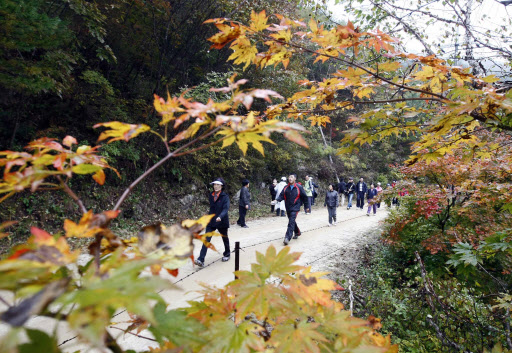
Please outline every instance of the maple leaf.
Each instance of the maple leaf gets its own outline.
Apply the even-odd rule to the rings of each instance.
[[[281,291],[275,285],[266,285],[266,278],[263,278],[257,273],[246,271],[236,271],[238,279],[231,283],[229,289],[231,294],[235,296],[236,306],[236,317],[238,322],[244,319],[246,315],[251,314],[255,315],[259,319],[263,319],[268,316],[273,306],[278,304],[284,305]]]
[[[171,121],[175,119],[175,113],[185,112],[178,97],[173,97],[171,98],[169,92],[167,101],[155,94],[154,95],[154,106],[156,111],[162,115],[162,120],[158,123],[161,125],[165,125]]]
[[[244,353],[260,352],[264,351],[267,346],[259,334],[260,328],[249,322],[244,322],[237,324],[230,320],[222,320],[211,324],[207,331],[204,332],[201,336],[208,341],[207,347],[207,351],[223,353],[237,352]]]
[[[309,148],[308,144],[307,143],[301,134],[296,131],[287,131],[284,133],[284,137],[291,141],[296,143],[304,147]]]
[[[250,28],[253,30],[257,32],[261,31],[267,28],[268,27],[267,22],[268,18],[264,9],[261,12],[257,13],[253,10],[251,10],[251,15]]]
[[[79,250],[72,252],[64,236],[54,236],[41,229],[35,227],[31,227],[32,238],[31,236],[26,243],[13,248],[12,253],[9,259],[27,260],[50,266],[62,266],[71,263],[76,260]]]
[[[139,240],[138,245],[139,251],[148,258],[158,259],[163,261],[163,268],[173,270],[185,265],[193,254],[193,246],[192,242],[193,236],[193,229],[188,229],[178,224],[167,227],[159,223],[144,227],[140,231],[138,236]]]
[[[256,252],[256,259],[257,263],[251,265],[251,270],[263,279],[267,279],[271,276],[279,277],[288,275],[289,273],[298,271],[301,267],[293,264],[299,258],[301,253],[290,253],[290,248],[286,247],[281,250],[277,254],[275,247],[272,245],[267,248],[265,255],[259,252]]]
[[[239,64],[245,64],[243,70],[245,70],[253,61],[256,57],[258,50],[250,41],[250,40],[245,37],[240,37],[229,47],[234,51],[227,60],[233,60],[234,64],[238,65]]]
[[[264,156],[264,150],[263,146],[260,142],[267,142],[273,144],[275,144],[271,139],[263,135],[257,133],[251,132],[242,132],[236,135],[236,142],[243,154],[246,155],[248,147],[248,144],[251,144],[253,148],[254,148]]]
[[[101,133],[98,139],[100,141],[111,138],[107,143],[111,143],[115,141],[122,140],[128,141],[142,133],[150,130],[149,126],[142,124],[130,124],[114,121],[113,122],[101,123],[96,124],[92,127],[97,128],[102,126],[106,127],[111,129],[107,130]]]
[[[307,120],[311,120],[311,126],[317,125],[319,126],[323,126],[325,127],[327,123],[331,123],[331,121],[329,117],[327,116],[312,116],[308,118],[307,119]]]
[[[78,224],[77,224],[70,220],[66,219],[64,222],[64,229],[66,233],[66,237],[76,237],[80,238],[85,237],[93,237],[100,232],[101,232],[101,228],[92,224],[93,218],[93,214],[92,210],[90,210],[83,215]]]
[[[208,39],[208,41],[214,43],[210,48],[221,49],[227,44],[233,40],[238,38],[242,31],[240,25],[232,22],[228,25],[228,24],[218,22],[214,25],[221,31]]]
[[[328,342],[327,338],[318,330],[319,324],[317,323],[309,323],[302,321],[297,324],[281,324],[274,328],[270,342],[276,347],[276,352],[285,353],[291,352],[321,353],[321,346],[322,342]]]

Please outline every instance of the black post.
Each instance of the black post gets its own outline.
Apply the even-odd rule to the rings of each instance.
[[[240,246],[240,242],[236,241],[238,242],[235,242],[235,271],[238,271],[239,269],[239,256]],[[238,278],[235,274],[235,279],[239,279]]]

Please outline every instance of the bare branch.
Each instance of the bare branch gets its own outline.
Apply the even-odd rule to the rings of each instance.
[[[129,186],[123,193],[117,202],[113,210],[118,210],[121,205],[126,198],[136,185],[146,178],[150,174],[155,170],[162,165],[171,158],[183,155],[183,152],[181,155],[179,152],[189,147],[197,142],[202,140],[214,134],[219,131],[220,127],[216,127],[218,128],[213,129],[199,137],[187,143],[171,153],[169,153],[140,176],[133,182]],[[188,151],[187,153],[192,153],[192,151]],[[217,144],[220,140],[215,141]]]
[[[80,209],[83,214],[87,213],[87,210],[84,205],[80,198],[78,197],[60,177],[61,176],[56,176],[65,192],[74,200],[76,201],[79,206]]]
[[[423,46],[429,55],[435,55],[435,53],[431,50],[430,46],[426,43],[418,32],[410,26],[401,18],[400,18],[393,13],[387,10],[379,4],[373,1],[371,1],[373,5],[385,12],[390,16],[403,25],[403,27],[417,39]]]

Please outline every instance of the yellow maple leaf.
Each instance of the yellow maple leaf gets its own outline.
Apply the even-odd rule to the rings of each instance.
[[[271,34],[270,36],[279,41],[285,42],[289,42],[291,39],[292,34],[289,28],[288,30],[281,30],[274,34]]]
[[[251,44],[250,40],[245,37],[241,37],[236,41],[235,41],[231,47],[233,52],[227,60],[233,60],[235,65],[241,64],[245,64],[243,69],[245,70],[253,61],[258,53],[257,48]]]
[[[106,127],[111,129],[107,130],[101,133],[97,141],[101,141],[106,139],[111,138],[108,142],[109,143],[119,140],[123,140],[128,141],[133,138],[142,133],[150,130],[150,126],[143,124],[128,124],[120,122],[115,121],[111,122],[103,123],[96,124],[92,127],[97,128],[101,126]]]
[[[356,96],[359,98],[366,98],[364,97],[370,98],[372,93],[374,93],[374,88],[371,86],[365,86],[355,91]]]
[[[251,16],[250,27],[251,29],[257,32],[261,31],[267,28],[267,22],[268,18],[264,9],[262,12],[256,13],[253,9],[251,12]]]
[[[329,117],[327,116],[312,116],[306,119],[311,121],[311,126],[317,125],[319,126],[323,126],[325,127],[327,123],[331,123],[331,121]]]

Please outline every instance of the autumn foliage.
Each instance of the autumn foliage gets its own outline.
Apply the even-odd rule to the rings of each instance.
[[[282,352],[320,352],[362,349],[369,352],[397,352],[390,339],[376,332],[380,325],[351,317],[341,304],[331,300],[331,292],[337,289],[336,283],[323,278],[324,273],[311,273],[310,268],[294,265],[300,254],[289,254],[287,249],[278,252],[271,246],[265,254],[260,254],[251,271],[242,271],[237,274],[239,279],[220,289],[206,286],[203,292],[204,300],[190,303],[190,307],[177,310],[167,310],[167,304],[159,294],[162,290],[174,288],[171,282],[158,275],[163,271],[176,276],[180,267],[193,258],[193,239],[204,240],[208,234],[200,234],[212,216],[167,226],[156,224],[143,227],[137,237],[123,238],[110,229],[111,223],[116,221],[123,202],[132,189],[153,171],[168,160],[199,151],[215,144],[225,147],[236,143],[244,154],[250,145],[263,155],[264,143],[272,143],[271,133],[281,133],[287,139],[307,147],[300,133],[306,131],[301,125],[268,118],[265,114],[250,110],[254,99],[262,99],[270,103],[283,98],[278,93],[264,89],[245,90],[240,87],[247,82],[231,77],[226,88],[216,89],[227,96],[225,101],[200,103],[181,95],[164,99],[155,95],[154,106],[161,117],[160,126],[153,128],[145,124],[130,124],[117,121],[95,124],[95,128],[103,129],[97,142],[129,141],[144,133],[151,133],[161,140],[168,154],[133,182],[119,198],[112,210],[94,213],[70,187],[69,181],[78,174],[91,175],[100,186],[106,182],[108,168],[119,175],[101,155],[101,144],[94,147],[82,144],[69,135],[61,141],[45,137],[31,142],[25,152],[1,151],[0,165],[3,169],[0,191],[3,200],[28,188],[32,191],[61,190],[75,200],[82,214],[79,220],[64,220],[62,233],[52,234],[35,227],[31,228],[32,237],[25,243],[13,248],[8,256],[0,262],[0,290],[12,292],[15,301],[6,305],[0,318],[11,327],[1,342],[2,351],[15,352],[33,349],[58,352],[59,337],[55,334],[27,328],[28,321],[36,315],[66,322],[81,340],[91,347],[119,352],[123,350],[107,328],[111,325],[115,312],[126,309],[129,313],[129,332],[150,331],[160,346],[156,351],[180,350],[190,352],[220,351],[247,352],[272,350]],[[72,237],[89,239],[89,261],[79,265],[79,250],[72,250],[68,241]],[[2,231],[13,224],[3,223]]]
[[[92,347],[120,352],[124,351],[107,330],[116,311],[126,309],[130,312],[130,331],[149,329],[160,346],[156,351],[210,352],[353,352],[396,352],[398,348],[376,331],[381,324],[354,318],[330,297],[337,284],[324,278],[325,273],[311,273],[310,268],[293,265],[299,255],[285,249],[278,252],[272,247],[259,256],[250,271],[239,271],[237,279],[224,288],[204,287],[202,301],[193,302],[186,308],[171,311],[158,292],[175,287],[159,275],[161,270],[176,275],[180,266],[190,261],[193,253],[192,239],[204,239],[202,232],[210,218],[205,217],[168,226],[157,224],[144,227],[136,238],[124,239],[111,230],[127,196],[138,183],[170,159],[197,152],[217,144],[225,147],[236,144],[245,155],[250,145],[264,155],[264,143],[272,143],[273,132],[307,148],[302,125],[283,121],[288,118],[309,120],[312,126],[329,124],[332,112],[352,109],[359,105],[384,104],[380,107],[352,117],[340,153],[355,151],[357,147],[393,136],[413,135],[417,137],[409,163],[399,171],[408,178],[425,178],[425,184],[409,182],[401,184],[414,199],[413,211],[406,220],[398,218],[390,227],[388,241],[398,243],[405,229],[421,220],[431,222],[427,236],[415,245],[434,253],[448,250],[463,242],[477,248],[489,233],[508,230],[511,225],[508,210],[512,202],[508,178],[510,174],[509,138],[501,132],[511,130],[512,95],[498,92],[491,86],[496,77],[475,77],[469,70],[453,67],[433,56],[426,57],[397,52],[395,39],[379,30],[362,31],[351,22],[328,29],[312,20],[307,23],[278,15],[270,17],[264,12],[252,14],[248,25],[226,19],[207,20],[220,31],[209,39],[214,49],[228,48],[233,51],[228,60],[244,67],[288,66],[296,55],[311,55],[318,62],[334,62],[337,66],[336,73],[320,82],[302,81],[303,90],[286,99],[270,89],[242,89],[247,80],[230,77],[227,87],[214,90],[224,94],[224,100],[201,103],[182,95],[154,98],[154,108],[160,115],[159,127],[115,121],[96,124],[95,128],[102,129],[98,142],[128,141],[142,134],[153,134],[165,147],[166,155],[131,184],[119,198],[112,210],[94,213],[69,186],[69,180],[78,174],[90,175],[102,186],[113,169],[101,155],[101,146],[85,146],[69,136],[60,141],[45,137],[29,143],[25,152],[0,151],[0,165],[3,169],[0,191],[3,200],[22,190],[62,190],[75,200],[82,213],[81,220],[64,220],[62,234],[49,234],[42,229],[32,228],[32,238],[26,243],[14,248],[7,258],[0,261],[0,289],[14,293],[16,303],[5,309],[0,318],[11,327],[0,346],[7,352],[20,352],[46,344],[45,351],[59,352],[55,335],[26,328],[28,320],[35,315],[45,316],[66,322],[79,337]],[[78,252],[70,248],[68,238],[90,238],[89,253],[91,257],[86,265],[77,265]],[[263,111],[251,110],[257,98],[267,103]],[[342,98],[339,91],[349,91],[350,99]],[[2,224],[1,232],[13,224]],[[378,59],[357,61],[377,55]]]

